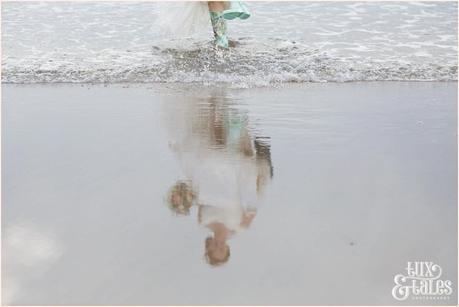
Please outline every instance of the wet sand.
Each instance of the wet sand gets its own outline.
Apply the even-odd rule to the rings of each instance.
[[[433,261],[443,268],[442,278],[457,284],[457,142],[457,82],[368,82],[364,83],[307,84],[243,90],[170,85],[91,86],[82,85],[2,85],[2,180],[3,304],[22,305],[266,305],[457,304],[457,293],[444,300],[410,300],[398,302],[391,295],[394,275],[404,273],[407,261]],[[205,256],[207,243],[207,254],[226,263],[214,267]]]

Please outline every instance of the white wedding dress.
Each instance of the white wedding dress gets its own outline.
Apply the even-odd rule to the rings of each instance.
[[[165,34],[177,37],[186,37],[198,32],[202,32],[206,30],[210,30],[211,26],[208,6],[206,1],[189,1],[185,2],[157,2],[158,16],[155,22],[156,27]]]
[[[157,18],[154,24],[162,33],[178,37],[186,37],[196,33],[212,29],[207,1],[179,1],[175,2],[157,2]],[[225,9],[222,13],[222,17],[227,20],[232,20],[236,18],[245,19],[251,17],[247,7],[243,2],[237,1],[227,1],[225,4]]]

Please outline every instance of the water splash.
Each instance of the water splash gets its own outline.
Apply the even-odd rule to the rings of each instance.
[[[2,82],[7,83],[190,83],[212,84],[223,83],[236,87],[272,86],[285,83],[320,82],[383,81],[448,81],[457,80],[457,62],[451,61],[437,62],[434,57],[428,60],[422,57],[402,58],[388,57],[384,58],[356,56],[352,57],[337,56],[327,52],[326,48],[312,48],[303,42],[279,39],[256,39],[249,37],[243,37],[233,42],[235,47],[228,50],[215,50],[211,42],[202,40],[169,40],[134,50],[103,50],[84,55],[77,53],[73,54],[56,49],[52,52],[43,55],[17,58],[10,56],[3,59],[3,69]]]

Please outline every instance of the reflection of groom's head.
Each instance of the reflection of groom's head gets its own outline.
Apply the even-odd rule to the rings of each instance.
[[[228,245],[225,240],[219,240],[213,237],[208,237],[205,241],[205,256],[206,260],[210,265],[214,266],[218,266],[223,264],[227,262],[230,256],[230,249]]]

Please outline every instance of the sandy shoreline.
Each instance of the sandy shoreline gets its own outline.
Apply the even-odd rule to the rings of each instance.
[[[457,160],[457,82],[364,82],[289,85],[281,88],[233,89],[170,85],[2,85],[3,195],[2,227],[4,250],[2,267],[4,304],[27,305],[103,304],[108,305],[194,305],[217,304],[234,305],[387,304],[457,304],[457,293],[445,300],[397,302],[391,295],[394,275],[404,273],[407,261],[425,260],[441,264],[443,277],[457,284]],[[186,178],[189,165],[207,166],[208,161],[195,146],[203,140],[214,139],[219,144],[220,129],[229,129],[224,144],[234,141],[234,132],[265,143],[262,149],[256,148],[264,163],[261,167],[228,150],[218,159],[264,175],[263,193],[257,201],[257,214],[250,227],[230,239],[231,255],[227,265],[213,269],[203,260],[204,242],[209,230],[199,224],[195,208],[185,217],[175,217],[165,204],[168,192],[177,180]],[[221,150],[216,146],[207,149],[206,154]],[[202,182],[211,184],[215,179],[206,176]],[[190,133],[189,123],[201,128]],[[271,168],[272,178],[265,177]]]

